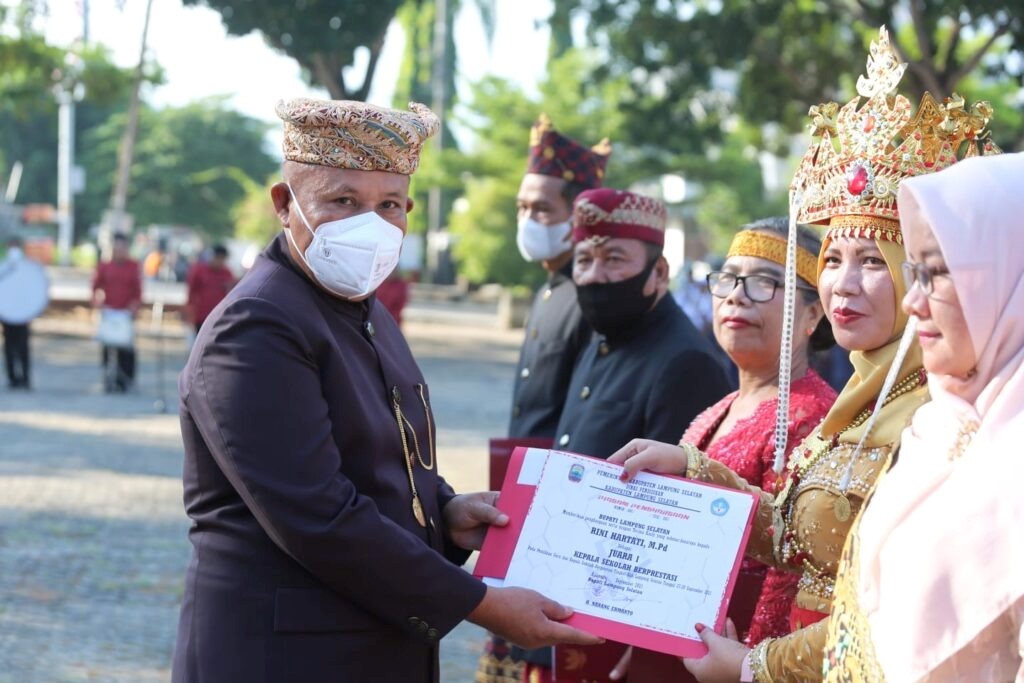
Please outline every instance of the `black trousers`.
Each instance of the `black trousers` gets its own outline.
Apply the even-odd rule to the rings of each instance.
[[[5,365],[9,384],[13,388],[29,388],[30,359],[29,344],[29,324],[13,324],[3,323]]]
[[[102,349],[102,364],[104,369],[105,391],[125,391],[131,387],[134,381],[136,362],[136,356],[134,348],[117,347],[104,345]]]

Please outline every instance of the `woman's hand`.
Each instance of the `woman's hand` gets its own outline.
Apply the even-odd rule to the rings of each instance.
[[[681,475],[686,472],[688,461],[686,451],[678,446],[646,439],[634,439],[609,457],[607,461],[624,466],[624,472],[621,477],[622,481],[628,481],[634,477],[637,472],[644,470],[660,473]]]
[[[743,661],[749,651],[738,639],[736,628],[731,619],[727,619],[725,627],[725,636],[718,635],[711,629],[698,624],[696,630],[710,651],[702,658],[684,658],[683,663],[687,670],[701,683],[736,683],[740,679]]]

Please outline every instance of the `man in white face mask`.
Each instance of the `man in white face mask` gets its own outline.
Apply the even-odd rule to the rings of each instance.
[[[272,201],[283,228],[246,276],[208,316],[180,380],[186,511],[194,522],[190,535],[196,550],[187,577],[172,675],[174,683],[213,680],[257,682],[296,681],[438,681],[438,640],[465,618],[528,645],[558,642],[595,642],[594,638],[558,622],[570,611],[531,591],[486,587],[459,567],[481,543],[488,524],[508,523],[494,505],[496,493],[456,495],[437,472],[436,437],[428,387],[392,317],[375,300],[374,291],[395,267],[412,202],[407,193],[423,142],[440,127],[436,116],[420,104],[407,113],[360,103],[300,99],[279,103],[277,113],[285,121],[284,181],[272,187]]]
[[[509,432],[511,438],[553,438],[575,359],[589,339],[590,329],[580,313],[571,276],[572,247],[570,222],[573,201],[580,192],[601,186],[611,149],[607,139],[590,149],[555,131],[547,116],[542,114],[531,130],[529,164],[517,195],[517,244],[524,259],[540,264],[548,273],[548,281],[535,293],[517,370]]]
[[[537,263],[547,271],[547,282],[536,292],[528,319],[516,374],[508,436],[512,439],[530,439],[530,446],[542,443],[538,439],[553,441],[576,359],[590,338],[591,328],[581,315],[572,278],[571,214],[573,201],[580,192],[602,186],[611,148],[607,140],[588,148],[557,132],[546,115],[542,114],[531,129],[528,168],[517,194],[517,224],[516,243],[524,260]],[[532,652],[513,649],[510,658],[506,644],[492,638],[481,659],[476,681],[483,683],[498,683],[522,667],[523,663],[546,670],[551,664],[550,648]]]

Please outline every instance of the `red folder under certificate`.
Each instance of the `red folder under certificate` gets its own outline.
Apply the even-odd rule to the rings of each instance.
[[[626,484],[618,478],[623,468],[599,459],[553,450],[518,448],[512,454],[497,506],[511,518],[507,526],[490,528],[473,573],[491,584],[531,588],[575,609],[566,623],[614,641],[679,656],[700,657],[707,651],[693,627],[700,622],[721,631],[756,507],[754,495],[671,476],[642,473]]]

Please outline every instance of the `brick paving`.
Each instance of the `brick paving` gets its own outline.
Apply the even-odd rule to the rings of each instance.
[[[0,683],[103,681],[133,683],[168,680],[184,572],[190,550],[181,499],[181,446],[176,414],[176,375],[186,355],[179,329],[166,340],[140,339],[138,390],[126,395],[103,395],[96,343],[86,336],[82,324],[45,320],[37,322],[32,340],[34,391],[12,392],[0,387]],[[438,445],[441,470],[459,491],[480,490],[486,483],[486,438],[504,430],[519,335],[473,327],[412,324],[406,330],[430,386],[439,428]],[[479,628],[465,623],[442,642],[443,681],[471,681],[483,633]],[[160,376],[168,412],[159,412]],[[158,348],[163,348],[164,372],[159,374]]]

